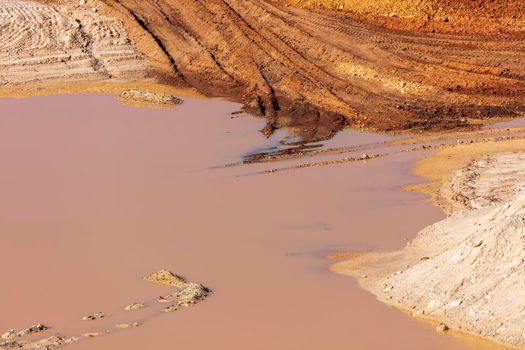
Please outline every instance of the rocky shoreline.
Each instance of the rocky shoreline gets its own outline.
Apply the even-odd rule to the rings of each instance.
[[[159,297],[144,303],[133,303],[126,306],[122,311],[130,314],[132,318],[128,322],[115,324],[113,330],[103,328],[108,325],[102,325],[99,331],[85,331],[91,326],[81,325],[78,335],[62,335],[59,330],[55,330],[46,325],[40,324],[35,325],[17,332],[12,329],[5,332],[0,336],[0,350],[11,350],[15,349],[24,350],[50,350],[59,348],[63,346],[77,342],[84,338],[92,338],[107,335],[114,331],[118,331],[126,329],[136,328],[142,325],[144,321],[136,319],[132,317],[138,311],[148,307],[157,308],[161,308],[157,312],[167,313],[175,311],[182,307],[190,307],[205,300],[212,292],[210,289],[198,283],[191,282],[167,270],[160,270],[150,275],[145,277],[144,280],[158,284],[167,287],[176,289],[176,292],[168,295]],[[84,315],[81,319],[82,322],[86,322],[98,324],[101,320],[110,319],[112,315],[102,312]],[[37,335],[44,334],[51,330],[57,334],[41,339],[34,339]]]

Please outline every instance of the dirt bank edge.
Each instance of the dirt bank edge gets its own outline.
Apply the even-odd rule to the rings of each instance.
[[[106,16],[118,19],[125,26],[139,53],[145,56],[149,67],[148,75],[163,83],[183,88],[192,87],[208,97],[220,97],[242,103],[247,112],[268,118],[266,134],[270,135],[274,129],[285,128],[308,141],[327,139],[346,126],[372,131],[431,130],[470,129],[479,127],[473,120],[491,119],[495,117],[516,117],[525,110],[525,85],[521,78],[525,73],[521,64],[525,52],[518,42],[519,34],[498,38],[458,34],[454,37],[410,31],[389,30],[371,24],[364,19],[341,14],[337,11],[321,11],[287,7],[263,0],[194,1],[182,0],[162,0],[154,2],[139,2],[132,0],[86,0],[87,6],[95,8]],[[46,3],[61,4],[60,0],[39,0]]]

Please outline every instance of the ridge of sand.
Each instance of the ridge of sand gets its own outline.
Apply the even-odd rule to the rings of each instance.
[[[433,183],[427,188],[434,192],[436,202],[442,204],[451,216],[422,230],[414,241],[401,251],[384,253],[356,254],[348,260],[336,264],[331,268],[336,272],[357,277],[362,286],[377,296],[380,301],[401,308],[416,317],[425,318],[444,323],[448,327],[480,336],[501,344],[517,348],[525,348],[525,269],[525,177],[525,145],[520,141],[508,141],[495,144],[466,145],[444,150],[436,155],[426,158],[416,166],[416,173],[432,174]]]
[[[47,83],[59,82],[63,84],[86,81],[100,81],[112,78],[121,79],[140,79],[146,76],[146,64],[143,57],[138,54],[122,23],[117,20],[103,16],[95,9],[87,6],[81,1],[72,1],[58,5],[51,5],[22,0],[5,0],[0,3],[0,87],[5,86],[15,87],[22,84]]]
[[[461,210],[468,209],[463,202],[456,197],[462,189],[457,183],[463,178],[461,174],[466,175],[468,172],[469,165],[479,160],[486,159],[485,155],[517,152],[521,152],[525,151],[525,147],[522,141],[518,140],[511,141],[491,141],[483,143],[461,145],[450,148],[446,148],[441,150],[436,154],[416,162],[412,170],[415,175],[428,179],[430,182],[409,186],[405,190],[419,192],[431,196],[431,201],[449,215]],[[510,165],[517,167],[519,172],[520,165],[517,163]],[[496,173],[499,169],[493,169]]]

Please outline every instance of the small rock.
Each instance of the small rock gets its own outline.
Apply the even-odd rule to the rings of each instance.
[[[101,319],[106,317],[108,316],[101,312],[97,313],[83,316],[82,319],[82,320],[87,321],[91,321]]]
[[[369,276],[364,274],[359,277],[363,279],[369,278],[367,277]]]
[[[1,335],[1,339],[8,340],[14,338],[16,335],[14,330],[12,328]]]
[[[117,324],[115,327],[119,329],[123,329],[134,328],[138,327],[142,324],[138,322],[133,322],[131,323],[127,323]]]
[[[366,153],[362,155],[361,158],[363,160],[369,160],[371,157],[367,154]]]
[[[163,309],[162,312],[166,313],[173,312],[177,310],[178,310],[178,304],[176,305],[171,305]]]
[[[194,300],[185,300],[187,301],[178,302],[177,306],[185,307],[189,307],[194,306],[197,302]]]
[[[107,330],[100,332],[94,332],[84,333],[83,336],[89,338],[97,337],[105,335],[109,333],[109,331]]]
[[[161,270],[154,273],[144,278],[146,280],[151,282],[158,283],[163,285],[172,286],[180,288],[184,288],[188,283],[184,278],[173,273],[167,270]]]
[[[442,323],[436,327],[436,331],[440,332],[444,332],[449,330],[449,327],[443,323]]]
[[[179,105],[183,103],[183,101],[175,96],[163,93],[158,93],[152,92],[145,90],[127,90],[122,92],[119,96],[120,100],[124,102],[130,102],[150,104],[162,106],[166,106],[173,107]]]
[[[212,291],[200,284],[194,283],[187,283],[187,285],[178,292],[174,297],[182,303],[189,302],[196,302],[205,299]]]
[[[58,335],[48,338],[28,343],[20,343],[12,341],[12,342],[0,344],[0,349],[11,349],[34,350],[49,350],[58,348],[78,341],[78,337],[65,337]]]
[[[124,310],[129,311],[141,309],[145,307],[145,305],[141,303],[133,303],[129,305],[127,305],[124,309]]]
[[[480,240],[472,245],[474,246],[472,247],[476,248],[480,247],[483,243],[483,240]]]
[[[10,341],[12,340],[0,343],[0,349],[17,349],[22,348],[22,344],[16,341]]]
[[[22,330],[16,333],[17,338],[18,337],[21,337],[45,331],[49,329],[50,328],[42,324],[38,324]]]
[[[162,296],[158,297],[155,301],[155,303],[161,304],[164,303],[169,303],[173,301],[174,300],[171,300]]]

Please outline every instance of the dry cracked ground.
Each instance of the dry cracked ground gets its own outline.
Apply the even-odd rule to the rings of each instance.
[[[104,80],[139,80],[146,77],[182,88],[192,88],[207,96],[219,96],[243,103],[247,111],[267,117],[268,124],[264,131],[270,133],[276,128],[289,128],[291,132],[308,140],[326,139],[345,126],[382,131],[448,129],[477,126],[481,120],[493,117],[515,117],[524,112],[525,85],[523,11],[519,1],[466,1],[428,0],[411,7],[409,2],[386,0],[373,2],[341,1],[185,0],[138,1],[134,0],[81,0],[77,1],[41,0],[37,2],[22,0],[7,0],[0,3],[0,84],[5,89],[27,85]]]

